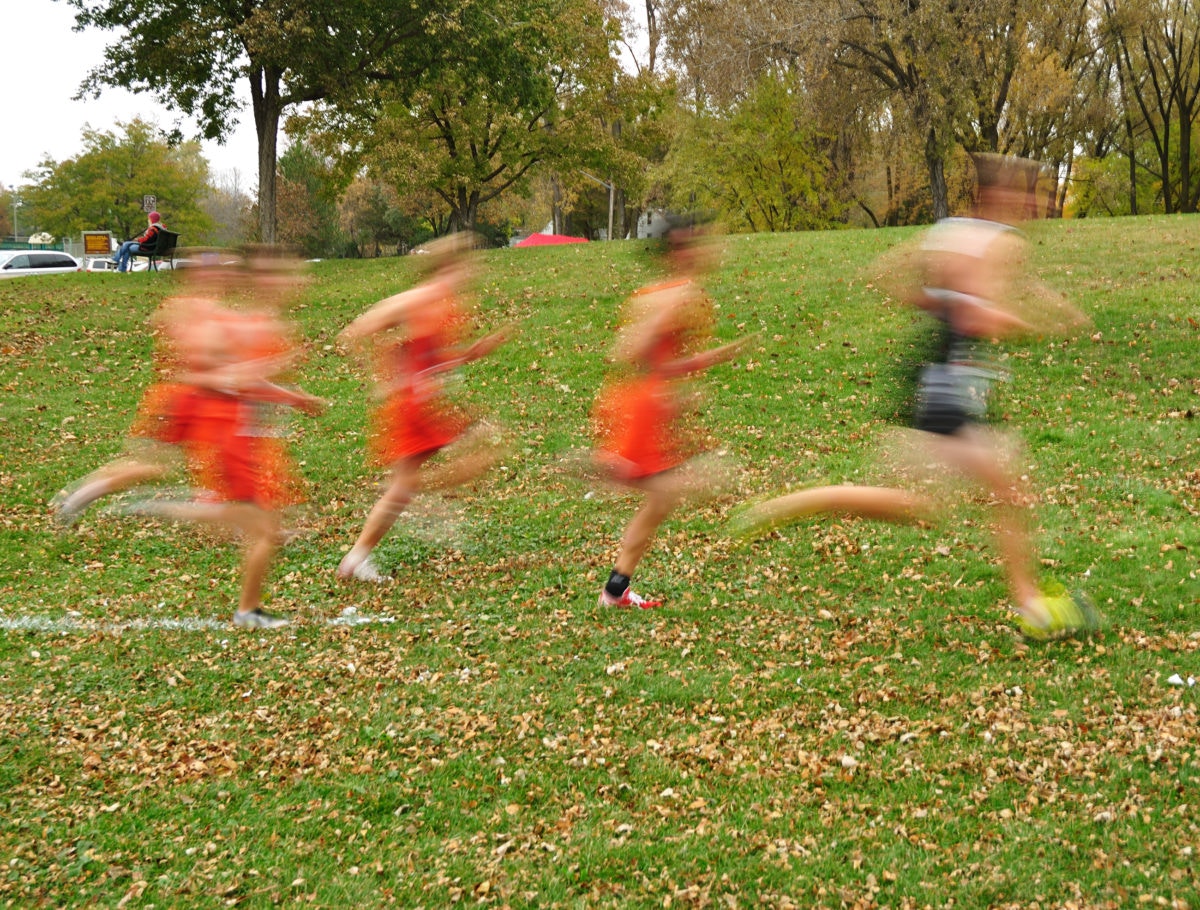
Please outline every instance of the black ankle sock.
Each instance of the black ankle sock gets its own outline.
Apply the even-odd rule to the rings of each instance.
[[[605,586],[605,591],[611,596],[615,598],[620,598],[630,586],[630,577],[617,572],[614,568],[611,573],[608,581]]]

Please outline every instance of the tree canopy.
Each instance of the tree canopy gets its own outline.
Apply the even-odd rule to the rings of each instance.
[[[198,120],[203,136],[223,137],[237,115],[235,87],[248,85],[259,138],[259,239],[298,238],[310,216],[325,235],[305,235],[305,245],[338,246],[348,229],[385,247],[417,232],[475,226],[530,193],[559,230],[569,212],[591,233],[599,233],[611,199],[616,237],[650,205],[703,206],[720,211],[732,226],[748,230],[787,230],[845,223],[894,224],[939,217],[964,204],[972,177],[967,152],[992,151],[1033,157],[1045,163],[1044,212],[1195,211],[1200,200],[1200,176],[1194,167],[1200,100],[1200,25],[1195,0],[1007,0],[685,0],[349,0],[332,8],[291,0],[62,0],[77,9],[77,26],[112,29],[118,36],[92,83],[156,92],[168,107]],[[320,169],[275,160],[280,124],[321,159]],[[618,65],[621,49],[633,55],[633,65]],[[276,234],[279,203],[287,226]]]
[[[324,99],[351,99],[375,81],[397,82],[415,78],[436,54],[435,36],[452,27],[458,0],[427,0],[419,5],[403,0],[345,0],[334,5],[297,0],[65,0],[77,10],[77,28],[95,27],[117,32],[117,38],[106,50],[104,65],[94,71],[84,90],[95,84],[155,93],[166,107],[197,119],[204,138],[220,139],[227,135],[239,115],[236,89],[239,84],[248,86],[258,142],[258,204],[260,240],[274,242],[276,226],[275,189],[278,133],[283,113],[294,106]]]
[[[741,232],[804,230],[836,226],[845,206],[827,186],[829,137],[815,133],[812,118],[805,118],[794,94],[795,85],[765,76],[725,122],[708,115],[694,119],[671,152],[662,173],[670,188],[668,197],[677,209],[696,207],[714,212],[729,229]]]
[[[59,162],[47,159],[33,174],[36,182],[22,192],[23,200],[39,228],[60,237],[77,235],[83,230],[110,230],[123,240],[145,231],[146,214],[142,207],[144,195],[153,195],[167,225],[197,243],[205,240],[212,222],[201,206],[207,190],[208,168],[196,141],[173,145],[152,125],[137,119],[125,124],[118,124],[124,134],[93,130],[84,131],[84,151],[76,157]]]
[[[466,5],[460,10],[453,36],[453,51],[430,63],[417,84],[386,86],[353,108],[326,105],[293,124],[329,153],[340,155],[396,188],[402,196],[431,190],[449,213],[451,228],[474,228],[481,207],[524,181],[531,169],[545,161],[561,167],[593,161],[609,140],[598,115],[615,74],[608,24],[593,0],[553,0],[536,4],[521,0],[489,0]]]

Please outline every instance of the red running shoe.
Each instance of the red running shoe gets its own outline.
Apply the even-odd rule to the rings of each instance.
[[[631,588],[627,588],[620,598],[615,598],[603,588],[598,599],[599,606],[610,606],[623,608],[634,607],[641,609],[650,609],[662,606],[662,600],[649,600],[633,592]]]

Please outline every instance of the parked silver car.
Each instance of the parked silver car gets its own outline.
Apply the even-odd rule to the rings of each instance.
[[[64,252],[45,250],[0,250],[0,278],[82,271],[83,267],[79,260]]]

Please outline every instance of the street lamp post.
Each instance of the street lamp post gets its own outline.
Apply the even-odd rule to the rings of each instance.
[[[19,198],[14,191],[12,195],[13,219],[13,239],[14,243],[18,241],[19,236],[18,225],[18,218],[17,213],[22,204]]]

